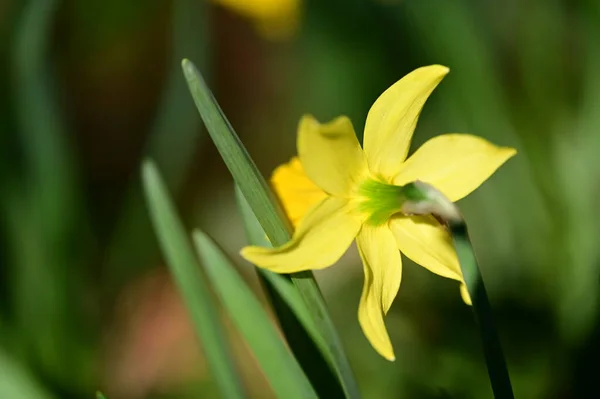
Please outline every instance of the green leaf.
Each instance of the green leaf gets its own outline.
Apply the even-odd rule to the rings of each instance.
[[[146,160],[142,167],[143,182],[151,218],[161,247],[192,320],[203,347],[210,368],[224,398],[243,398],[244,396],[227,348],[217,311],[214,304],[207,284],[199,266],[192,246],[182,225],[156,168],[152,162]]]
[[[251,206],[272,242],[277,246],[289,241],[291,228],[289,224],[283,223],[286,219],[281,209],[277,206],[274,198],[266,183],[235,132],[223,114],[218,104],[194,65],[189,60],[183,60],[182,64],[183,70],[196,105],[210,135],[233,177],[248,200]]]
[[[102,392],[98,391],[96,393],[96,399],[106,399],[106,397],[104,396]]]
[[[287,399],[300,398],[317,398],[317,396],[296,360],[287,349],[260,303],[235,270],[235,268],[216,245],[201,230],[196,230],[193,235],[196,248],[206,272],[222,303],[228,311],[231,318],[248,343],[274,391],[278,397]]]
[[[206,135],[201,133],[199,128],[201,123],[194,106],[189,101],[185,81],[181,79],[180,60],[186,54],[200,60],[204,66],[208,64],[209,20],[209,5],[206,1],[188,0],[174,0],[171,7],[170,38],[172,52],[169,58],[169,69],[156,115],[144,149],[145,158],[153,159],[155,163],[160,169],[169,189],[180,190],[199,143],[205,142]],[[148,250],[148,242],[152,240],[150,223],[143,207],[143,195],[138,180],[128,190],[123,206],[119,213],[118,222],[109,247],[107,264],[110,290],[118,290],[124,281],[128,281],[132,275],[140,274],[140,267],[146,267],[157,253]]]
[[[52,233],[61,233],[60,227],[68,219],[74,205],[73,180],[74,160],[67,141],[68,131],[59,104],[51,64],[48,59],[52,52],[52,33],[61,2],[57,0],[32,0],[26,3],[15,31],[12,58],[12,79],[15,89],[15,101],[24,160],[27,162],[28,180],[32,187],[28,187],[45,216],[48,229],[53,228]]]
[[[188,60],[183,60],[182,67],[195,103],[211,137],[235,181],[273,245],[279,246],[289,241],[291,234],[291,227],[269,188],[235,132],[223,114],[218,104],[195,66]],[[360,397],[357,385],[337,332],[328,312],[327,307],[312,272],[303,272],[290,275],[292,282],[308,308],[322,337],[326,343],[327,353],[322,356],[333,360],[334,367],[346,396],[352,398]],[[329,368],[323,361],[305,350],[305,340],[287,314],[288,305],[280,298],[268,283],[267,291],[289,343],[310,379],[321,396],[330,396],[335,387],[330,383],[321,390],[317,380],[323,373],[327,373]]]
[[[314,355],[309,352],[319,350],[331,368],[331,370],[310,369],[306,372],[313,385],[321,397],[340,397],[344,395],[342,387],[336,384],[332,384],[331,380],[337,377],[330,372],[335,369],[335,364],[325,340],[321,334],[317,325],[309,310],[289,276],[277,274],[263,269],[257,268],[260,277],[265,289],[273,297],[278,298],[274,306],[280,306],[278,313],[286,318],[279,321],[294,331],[293,339],[301,333],[308,336],[312,343],[293,340],[292,348],[300,362],[310,360]],[[261,226],[245,198],[237,186],[235,188],[237,202],[243,217],[246,233],[251,244],[267,247],[272,247]]]
[[[5,351],[0,351],[0,384],[0,398],[21,399],[51,399],[53,396],[46,391],[41,385],[28,371],[24,366],[11,357]]]
[[[311,315],[309,310],[299,293],[295,288],[290,280],[279,274],[268,271],[264,269],[257,269],[265,279],[267,279],[289,306],[296,315],[310,336],[324,354],[328,355],[327,344],[321,335],[315,322]],[[266,247],[272,246],[268,240],[264,231],[246,200],[237,185],[235,190],[238,207],[241,213],[244,225],[250,244]],[[333,359],[326,359],[331,362]]]
[[[0,200],[0,218],[6,225],[11,269],[7,276],[11,279],[6,284],[14,317],[17,342],[36,363],[36,367],[57,384],[68,384],[75,389],[89,390],[93,373],[88,357],[94,335],[81,328],[84,319],[82,302],[71,300],[80,290],[75,283],[85,279],[83,268],[74,266],[74,260],[88,256],[89,221],[83,210],[78,181],[75,174],[76,164],[69,141],[69,134],[62,109],[55,71],[52,34],[63,2],[56,0],[31,0],[20,3],[20,13],[10,37],[11,84],[16,122],[16,143],[19,150],[18,174],[13,161],[8,175],[10,187],[4,190]]]

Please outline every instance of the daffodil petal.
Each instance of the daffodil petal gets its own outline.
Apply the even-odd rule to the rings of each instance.
[[[496,146],[483,138],[466,134],[446,134],[432,138],[422,146],[406,161],[392,183],[402,185],[417,180],[432,184],[452,201],[456,201],[469,194],[482,184],[503,164],[517,152],[514,148]]]
[[[297,142],[299,157],[307,176],[322,189],[329,194],[347,198],[351,196],[353,188],[362,181],[368,169],[365,158],[350,121],[347,117],[341,116],[326,124],[320,124],[313,116],[304,116],[299,123]]]
[[[281,165],[275,169],[271,178],[272,185],[291,223],[296,227],[301,219],[309,209],[327,197],[327,194],[314,184],[305,174],[298,157],[294,157],[287,163]]]
[[[279,20],[288,21],[299,12],[300,6],[300,0],[294,0],[267,1],[263,0],[214,0],[214,2],[230,9],[243,16],[251,18],[257,21]]]
[[[451,237],[448,231],[434,218],[430,216],[396,216],[391,219],[389,224],[390,228],[393,233],[398,248],[408,258],[432,272],[443,277],[450,278],[455,280],[462,281],[462,274],[456,252],[453,246]]]
[[[395,360],[394,351],[385,326],[383,318],[389,309],[398,291],[400,284],[402,267],[400,254],[393,236],[387,225],[379,226],[373,226],[365,224],[358,235],[357,240],[359,252],[363,261],[365,280],[358,313],[359,322],[365,335],[375,350],[385,358],[391,361]]]
[[[461,296],[465,304],[470,306],[472,305],[472,301],[469,293],[465,283],[462,283],[460,287],[460,290]]]
[[[301,221],[290,242],[278,248],[265,248],[253,246],[243,248],[241,254],[245,259],[260,267],[279,273],[291,273],[308,270],[325,268],[332,265],[341,257],[351,244],[360,229],[362,220],[352,213],[352,208],[347,200],[331,197],[323,200],[310,210]]]
[[[408,153],[412,136],[421,110],[428,97],[438,84],[449,71],[447,67],[439,65],[432,65],[425,67],[418,68],[401,79],[389,88],[375,101],[368,114],[365,125],[364,138],[364,148],[369,166],[372,172],[389,181],[397,174]]]
[[[301,0],[213,0],[217,4],[219,4],[244,17],[253,20],[259,32],[268,39],[277,40],[288,39],[297,30],[300,18]]]

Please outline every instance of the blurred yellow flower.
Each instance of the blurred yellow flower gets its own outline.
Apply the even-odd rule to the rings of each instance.
[[[216,3],[221,5],[244,17],[252,20],[257,30],[265,37],[271,39],[281,39],[288,38],[297,30],[300,16],[301,0],[215,0]]]
[[[364,268],[364,286],[359,305],[358,318],[365,335],[376,350],[388,360],[394,360],[395,356],[383,319],[399,290],[402,268],[400,251],[416,263],[441,276],[463,282],[460,266],[447,229],[431,216],[413,216],[402,213],[403,185],[418,180],[432,185],[453,201],[463,198],[483,183],[506,161],[517,152],[512,148],[498,147],[481,138],[465,134],[440,135],[428,141],[406,160],[411,140],[422,106],[433,90],[448,72],[448,68],[436,64],[415,70],[387,89],[375,102],[368,113],[364,134],[364,151],[358,142],[350,120],[343,116],[323,125],[310,116],[304,116],[299,124],[297,144],[299,156],[276,170],[273,177],[274,186],[296,229],[290,242],[277,248],[245,247],[241,255],[258,266],[279,273],[291,273],[312,269],[321,269],[333,265],[356,239]],[[462,288],[463,299],[469,304],[468,292]]]

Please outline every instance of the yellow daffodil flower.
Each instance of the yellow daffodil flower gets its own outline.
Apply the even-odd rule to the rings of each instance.
[[[448,68],[437,64],[415,70],[390,87],[375,101],[368,114],[365,125],[363,150],[358,142],[350,120],[343,116],[323,125],[310,116],[303,117],[299,125],[297,143],[299,156],[276,170],[273,177],[274,186],[296,229],[290,242],[278,248],[247,247],[242,250],[243,257],[260,267],[279,273],[287,273],[326,268],[335,263],[356,239],[364,268],[364,286],[359,305],[358,318],[363,331],[374,348],[387,360],[395,360],[394,353],[383,319],[399,289],[402,271],[400,251],[416,263],[441,276],[463,282],[460,266],[447,229],[431,216],[402,214],[403,185],[419,180],[433,186],[452,201],[457,201],[472,192],[486,180],[506,161],[517,152],[512,148],[498,147],[481,138],[466,134],[447,134],[438,136],[428,141],[407,159],[411,138],[423,105],[433,90],[448,72]],[[463,299],[469,304],[468,292],[462,288]]]
[[[276,40],[288,38],[297,30],[300,18],[301,4],[301,0],[214,0],[215,2],[252,21],[259,32],[266,38]]]

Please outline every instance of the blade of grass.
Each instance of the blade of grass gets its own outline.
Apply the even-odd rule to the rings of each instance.
[[[156,119],[146,147],[147,156],[153,159],[160,168],[166,182],[175,187],[180,187],[185,179],[185,173],[189,168],[195,153],[198,149],[197,142],[206,135],[199,135],[201,124],[194,106],[188,101],[186,82],[181,78],[180,61],[186,54],[191,54],[199,59],[205,68],[209,65],[210,19],[210,5],[206,2],[194,0],[175,0],[173,4],[173,13],[172,22],[173,26],[172,39],[173,52],[170,58],[170,69],[159,112]]]
[[[196,248],[205,270],[222,303],[228,311],[230,317],[244,337],[257,359],[271,386],[278,397],[287,399],[300,398],[317,398],[317,396],[296,360],[287,349],[260,303],[235,270],[235,268],[211,239],[200,230],[196,230],[193,235]]]
[[[551,161],[556,165],[555,189],[557,182],[561,187],[552,194],[559,203],[572,205],[561,207],[562,217],[570,222],[560,229],[561,245],[557,248],[562,259],[557,261],[558,265],[569,264],[573,267],[559,267],[551,274],[560,282],[558,295],[554,295],[558,312],[558,325],[562,337],[571,344],[579,345],[592,334],[597,317],[600,303],[600,295],[597,277],[600,266],[597,261],[597,238],[600,233],[600,229],[595,219],[588,216],[593,213],[596,206],[596,182],[600,177],[599,164],[596,151],[600,144],[600,137],[597,133],[600,128],[600,115],[597,111],[600,104],[600,76],[597,72],[600,67],[600,51],[595,40],[600,34],[600,4],[594,1],[590,1],[580,10],[584,21],[583,28],[586,35],[584,51],[585,59],[583,63],[582,92],[581,99],[574,120],[575,129],[568,135],[559,135],[554,144],[554,157]]]
[[[143,182],[149,211],[160,245],[195,327],[197,335],[200,339],[210,368],[223,396],[227,398],[243,398],[244,396],[227,348],[217,311],[212,300],[208,286],[200,269],[192,246],[187,237],[185,230],[177,216],[164,184],[153,162],[145,161],[142,167]]]
[[[495,398],[502,399],[514,399],[509,373],[500,342],[494,323],[491,308],[483,280],[467,230],[467,226],[457,206],[435,188],[429,184],[417,181],[403,187],[407,199],[402,209],[405,213],[425,215],[430,214],[444,222],[449,228],[454,246],[456,250],[464,280],[472,302],[472,306],[482,339],[483,351],[492,388]]]
[[[74,267],[77,260],[84,258],[90,239],[89,222],[83,208],[72,150],[68,141],[68,131],[57,96],[56,80],[52,70],[52,33],[61,2],[56,0],[32,0],[25,3],[11,39],[11,81],[14,96],[19,146],[18,166],[23,160],[22,173],[11,173],[11,190],[7,190],[0,200],[0,218],[8,227],[12,259],[8,289],[11,298],[19,343],[49,378],[59,384],[66,383],[87,390],[93,377],[89,357],[96,337],[96,329],[82,328],[84,318],[82,303],[71,299],[87,281],[82,267]],[[78,244],[74,249],[73,243],[75,233]]]
[[[210,136],[231,173],[234,179],[247,199],[258,218],[265,231],[274,245],[281,245],[290,239],[291,228],[287,222],[282,210],[277,205],[275,200],[264,179],[259,172],[231,125],[224,115],[203,78],[191,61],[184,59],[182,63],[183,71],[196,106],[202,118]]]
[[[0,397],[14,399],[50,399],[54,397],[42,387],[40,383],[31,376],[26,368],[11,357],[4,350],[0,350],[0,374],[3,378],[0,378]]]
[[[180,60],[187,53],[202,61],[202,65],[208,65],[209,18],[207,2],[194,0],[174,0],[172,4],[172,21],[171,41],[173,50],[170,59],[170,67],[156,118],[144,149],[145,157],[152,159],[159,168],[169,188],[176,191],[180,189],[200,140],[205,137],[199,133],[200,120],[194,107],[187,97],[187,86],[181,77]],[[128,281],[130,276],[139,273],[141,268],[145,267],[156,254],[148,250],[148,243],[151,239],[150,222],[143,206],[143,198],[139,181],[135,179],[126,196],[111,243],[109,247],[107,264],[110,269],[109,290],[118,290],[123,281]]]
[[[259,268],[258,271],[264,278],[268,280],[281,297],[289,306],[320,350],[326,355],[328,354],[326,343],[320,334],[318,328],[300,294],[294,287],[290,280],[278,274]],[[266,247],[271,247],[271,243],[267,239],[264,231],[245,198],[238,187],[236,185],[235,190],[237,203],[241,214],[248,239],[251,244]],[[333,359],[328,358],[329,363],[333,361]]]
[[[73,161],[66,138],[66,126],[55,95],[57,91],[53,86],[54,82],[49,70],[48,58],[51,53],[51,33],[60,2],[56,0],[31,0],[24,8],[14,36],[12,75],[21,142],[34,192],[32,196],[36,197],[49,225],[62,226],[72,207]],[[50,233],[60,234],[60,228],[54,227],[58,230]]]
[[[183,60],[182,66],[192,97],[212,139],[237,184],[273,245],[281,245],[290,240],[291,228],[281,209],[262,176],[220,108],[196,67],[188,60]],[[354,398],[360,397],[356,382],[337,332],[331,319],[323,297],[311,271],[289,275],[292,281],[314,318],[320,334],[327,344],[328,354],[324,357],[332,359],[340,382],[347,397]],[[286,315],[282,310],[288,305],[270,291],[269,295],[282,324],[283,329],[294,352],[298,357],[302,366],[313,382],[312,374],[317,378],[320,371],[324,372],[330,367],[322,365],[323,359],[300,359],[304,349],[302,343],[307,340],[299,335],[294,325],[286,325]]]

